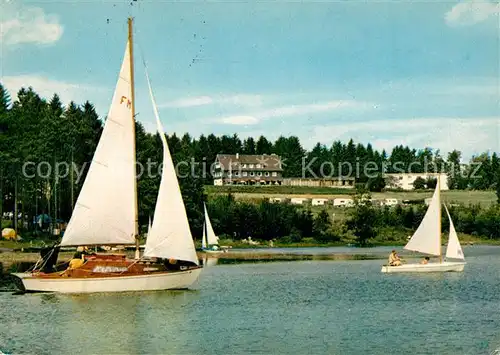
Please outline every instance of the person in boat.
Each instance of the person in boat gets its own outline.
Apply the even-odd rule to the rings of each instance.
[[[72,259],[71,259],[68,266],[68,270],[76,269],[80,267],[84,264],[84,259],[82,258],[74,258]]]
[[[399,256],[397,255],[396,250],[392,250],[392,251],[389,256],[389,260],[388,261],[390,266],[400,266],[401,264],[401,260]]]
[[[196,266],[194,263],[187,261],[179,260],[171,258],[172,259],[164,259],[163,262],[167,270],[185,270],[189,268],[189,267]]]
[[[79,251],[84,249],[77,249],[77,250],[73,257],[69,262],[67,269],[62,272],[62,274],[66,274],[69,271],[76,269],[80,267],[85,263],[83,251]]]
[[[427,255],[421,262],[421,264],[428,264],[428,263],[430,259]]]
[[[80,267],[85,263],[85,256],[94,255],[96,254],[87,247],[85,246],[79,246],[73,257],[70,261],[66,270],[67,271],[79,268]]]

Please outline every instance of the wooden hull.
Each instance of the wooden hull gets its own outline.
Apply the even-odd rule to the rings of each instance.
[[[196,266],[169,265],[162,263],[143,261],[129,260],[123,255],[100,255],[87,257],[83,265],[75,269],[48,273],[15,273],[11,274],[21,279],[23,291],[36,292],[81,293],[112,292],[145,291],[176,289],[185,289],[191,286],[198,278],[203,268]]]
[[[393,266],[383,265],[381,269],[381,273],[418,273],[441,272],[463,272],[466,262],[444,262],[442,263],[414,264],[405,264],[398,266]]]

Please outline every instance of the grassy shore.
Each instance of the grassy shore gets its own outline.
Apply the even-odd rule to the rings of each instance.
[[[277,197],[286,198],[302,197],[307,198],[326,198],[330,199],[346,197],[346,195],[352,195],[356,192],[352,189],[342,189],[311,187],[279,186],[264,186],[260,187],[254,186],[205,186],[205,190],[209,195],[226,194],[230,192],[238,199],[257,200],[265,198],[273,198]],[[486,206],[497,202],[497,198],[494,191],[476,191],[456,190],[442,191],[443,201],[448,203],[471,204],[480,204]],[[379,193],[375,192],[371,194],[374,199],[379,200],[387,198],[394,198],[400,200],[419,200],[429,198],[433,195],[433,190],[425,190],[421,191],[387,191]]]

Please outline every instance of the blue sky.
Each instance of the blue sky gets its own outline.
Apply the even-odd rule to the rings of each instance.
[[[432,147],[445,153],[455,148],[461,150],[466,158],[483,151],[500,151],[500,63],[499,3],[483,1],[419,2],[414,1],[386,2],[296,2],[274,1],[250,2],[191,2],[135,1],[131,7],[130,2],[62,1],[53,2],[1,0],[2,45],[1,58],[2,83],[14,94],[22,86],[33,86],[36,91],[48,97],[57,91],[65,102],[91,100],[103,118],[107,113],[124,51],[127,32],[126,19],[130,14],[135,17],[136,90],[138,118],[150,132],[155,129],[141,58],[144,52],[164,127],[168,134],[238,134],[242,137],[263,135],[274,139],[281,135],[297,135],[308,149],[318,141],[329,145],[336,139],[370,143],[380,149],[389,149],[400,143],[417,148]]]

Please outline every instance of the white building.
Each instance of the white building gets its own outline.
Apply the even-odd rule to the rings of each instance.
[[[354,205],[354,201],[353,199],[345,198],[336,198],[333,203],[334,207],[353,207]]]
[[[322,198],[316,198],[312,199],[312,206],[322,206],[327,205],[328,201],[328,199]]]
[[[415,180],[419,177],[426,181],[429,178],[437,178],[440,174],[440,190],[449,190],[446,173],[386,173],[385,176],[387,187],[396,188],[400,188],[404,190],[413,190],[414,188],[413,183],[414,185]]]
[[[285,199],[284,198],[274,197],[275,198],[270,198],[270,200],[269,201],[273,203],[280,203],[285,201]]]
[[[308,201],[308,199],[306,198],[293,198],[290,200],[291,204],[301,205],[306,201]]]

